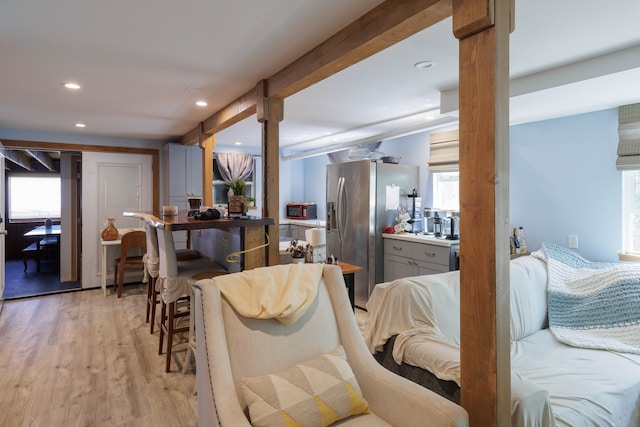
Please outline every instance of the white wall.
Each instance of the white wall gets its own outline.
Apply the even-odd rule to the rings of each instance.
[[[95,145],[159,149],[168,141],[134,138],[121,138],[86,134],[80,131],[76,133],[58,133],[0,128],[0,139],[50,142],[74,144]]]

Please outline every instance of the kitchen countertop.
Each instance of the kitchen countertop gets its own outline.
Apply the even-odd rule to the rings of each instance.
[[[280,225],[284,225],[288,224],[299,225],[310,227],[315,227],[319,225],[320,228],[325,228],[326,224],[326,221],[322,221],[315,219],[305,220],[285,218],[281,218],[279,222]]]
[[[382,233],[383,238],[408,241],[435,245],[449,247],[456,245],[459,245],[460,241],[458,240],[451,240],[436,238],[432,235],[419,234],[411,233],[400,233],[394,234]]]

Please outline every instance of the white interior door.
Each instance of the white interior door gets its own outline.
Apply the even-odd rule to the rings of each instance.
[[[0,218],[1,222],[0,223],[0,309],[1,311],[4,298],[5,280],[5,247],[6,241],[5,237],[7,232],[5,226],[5,166],[4,149],[2,144],[0,141]]]
[[[125,211],[152,211],[152,156],[140,154],[101,153],[83,152],[82,167],[83,184],[82,191],[82,245],[83,249],[82,268],[82,289],[99,287],[101,283],[101,259],[102,247],[100,243],[100,233],[106,223],[108,217],[115,217],[115,228],[126,228],[143,227],[139,220],[121,215]],[[107,261],[107,277],[111,269],[118,247],[110,247]]]

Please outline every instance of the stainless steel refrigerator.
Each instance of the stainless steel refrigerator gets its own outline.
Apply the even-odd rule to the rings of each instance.
[[[395,217],[401,204],[406,203],[406,196],[418,187],[419,167],[415,166],[384,163],[363,160],[351,162],[327,165],[327,223],[327,256],[333,255],[341,261],[363,267],[363,271],[355,273],[355,305],[361,308],[365,307],[373,287],[383,281],[383,243],[382,232],[385,226],[392,226],[396,224]]]

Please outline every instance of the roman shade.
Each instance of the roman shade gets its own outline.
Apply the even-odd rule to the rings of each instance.
[[[640,170],[640,104],[632,104],[619,107],[619,128],[618,126],[619,142],[617,152],[616,168],[619,170]]]
[[[430,154],[428,162],[428,172],[449,172],[458,171],[459,165],[459,130],[454,130],[445,132],[433,133],[430,136]]]

